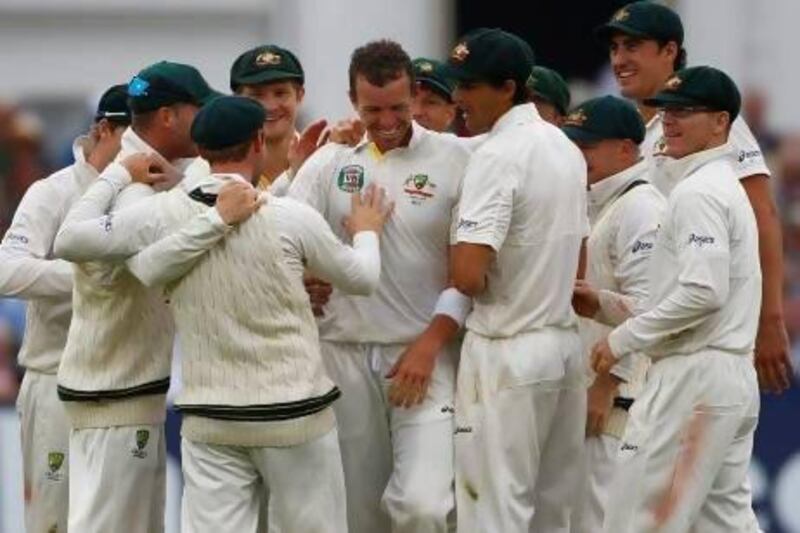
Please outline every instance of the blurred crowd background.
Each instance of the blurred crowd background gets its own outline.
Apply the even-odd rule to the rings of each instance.
[[[604,48],[592,39],[591,29],[609,17],[625,1],[595,0],[588,2],[553,0],[475,2],[448,0],[217,0],[118,0],[109,3],[102,0],[0,0],[0,171],[0,236],[4,233],[23,194],[33,182],[71,163],[71,140],[89,127],[92,110],[101,91],[111,83],[123,83],[145,65],[165,58],[195,64],[218,90],[226,90],[229,65],[240,52],[257,44],[275,42],[296,51],[308,73],[302,122],[322,117],[335,120],[351,115],[346,95],[346,72],[351,50],[372,38],[387,37],[398,40],[412,56],[445,57],[458,34],[478,26],[499,26],[523,36],[532,44],[540,63],[560,71],[573,88],[573,105],[595,95],[616,92]],[[684,21],[690,64],[711,64],[726,70],[737,81],[744,96],[743,112],[772,169],[772,184],[783,223],[786,276],[785,310],[796,369],[800,367],[800,100],[796,99],[800,78],[796,64],[794,25],[800,18],[800,3],[795,0],[676,0],[663,2],[678,10]],[[15,358],[24,334],[24,303],[0,298],[0,405],[13,405],[21,377]]]

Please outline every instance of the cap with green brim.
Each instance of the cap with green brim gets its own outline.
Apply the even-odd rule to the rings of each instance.
[[[642,101],[645,105],[658,108],[693,107],[699,107],[715,111],[725,111],[729,113],[731,122],[738,116],[741,105],[741,97],[736,85],[728,75],[717,69],[707,66],[698,66],[687,68],[676,72],[666,81],[662,90],[653,97]]]
[[[628,4],[616,11],[608,22],[598,27],[594,31],[595,36],[606,43],[613,34],[617,32],[643,39],[653,39],[666,42],[673,41],[682,46],[684,38],[684,31],[680,17],[676,12],[665,6],[649,1],[639,1]]]
[[[514,34],[495,28],[479,28],[466,34],[454,47],[444,69],[444,74],[452,79],[463,82],[474,81],[489,81],[511,79],[524,83],[528,78],[535,63],[534,53],[529,44]]]
[[[94,117],[94,121],[97,122],[104,119],[119,124],[127,125],[131,123],[131,112],[128,103],[127,85],[123,84],[118,84],[110,87],[104,92],[99,101]]]
[[[568,114],[562,126],[562,130],[569,138],[575,142],[593,143],[605,140],[617,139],[621,140],[628,139],[639,145],[643,140],[645,135],[645,126],[639,112],[634,105],[625,100],[611,95],[587,100]]]
[[[147,67],[141,71],[132,79],[127,88],[128,103],[133,113],[139,113],[153,111],[159,108],[180,103],[188,103],[201,107],[221,94],[211,88],[197,69],[189,65],[166,61],[162,61]]]
[[[194,118],[190,131],[192,140],[201,148],[211,150],[219,150],[238,145],[252,139],[255,133],[263,127],[267,114],[262,105],[256,100],[241,96],[222,96],[215,99],[200,110]]]
[[[241,54],[232,65],[230,75],[230,88],[235,92],[243,85],[253,85],[288,80],[296,80],[302,85],[304,81],[304,71],[297,57],[290,51],[275,45],[265,45],[256,47]]]
[[[569,89],[563,77],[555,71],[546,67],[540,66],[534,66],[528,79],[526,85],[533,94],[555,106],[561,115],[566,115],[569,108],[571,98]]]
[[[445,75],[446,68],[442,62],[436,60],[425,58],[416,58],[412,63],[416,81],[429,88],[446,99],[451,103],[454,86],[453,81]]]

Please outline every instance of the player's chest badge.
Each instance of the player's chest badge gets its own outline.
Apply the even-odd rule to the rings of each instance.
[[[364,167],[356,164],[351,164],[341,168],[337,178],[337,185],[340,190],[349,193],[360,192],[364,185]]]
[[[403,192],[413,205],[422,205],[435,196],[436,190],[436,184],[432,182],[427,174],[411,174],[405,181],[403,187]]]

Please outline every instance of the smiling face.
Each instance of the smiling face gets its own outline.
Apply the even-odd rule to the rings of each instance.
[[[655,95],[662,87],[665,81],[673,72],[675,58],[679,49],[673,41],[662,46],[656,40],[639,38],[616,32],[611,38],[609,46],[609,55],[613,72],[621,92],[624,96],[638,101]]]
[[[638,147],[633,141],[618,139],[606,139],[593,142],[576,142],[584,157],[587,167],[587,179],[589,184],[593,184],[620,172],[633,165],[638,159]]]
[[[258,100],[266,110],[268,116],[265,128],[267,142],[281,140],[295,133],[295,124],[299,107],[303,99],[304,89],[298,82],[286,80],[254,85],[243,85],[238,94]]]
[[[668,157],[679,159],[691,154],[722,145],[726,142],[730,123],[728,112],[723,112],[685,108],[667,108],[662,111],[662,118],[664,138],[666,145],[664,152]]]
[[[351,95],[351,100],[354,107],[364,125],[370,139],[383,152],[406,145],[410,137],[411,131],[413,93],[411,80],[405,72],[399,72],[398,77],[389,81],[383,86],[374,85],[368,81],[366,77],[360,74],[356,75],[354,89]]]
[[[497,120],[513,106],[513,97],[516,83],[511,80],[507,80],[501,86],[494,86],[486,82],[459,82],[453,95],[454,101],[463,112],[466,127],[472,134],[479,134],[489,131]]]
[[[412,109],[413,119],[419,124],[428,129],[440,132],[447,131],[455,118],[456,112],[456,106],[440,94],[428,88],[426,85],[418,83],[416,93],[413,100]]]

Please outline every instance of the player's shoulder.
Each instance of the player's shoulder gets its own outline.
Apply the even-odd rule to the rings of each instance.
[[[321,217],[317,210],[303,201],[287,196],[276,196],[271,194],[267,194],[266,203],[259,211],[260,215],[276,219],[280,224],[305,225],[316,222],[316,219]]]
[[[443,151],[448,152],[448,155],[467,158],[471,155],[474,149],[472,145],[456,135],[449,132],[439,132],[427,129],[419,125],[415,124],[414,134],[422,136],[422,140],[430,148],[438,153]]]

